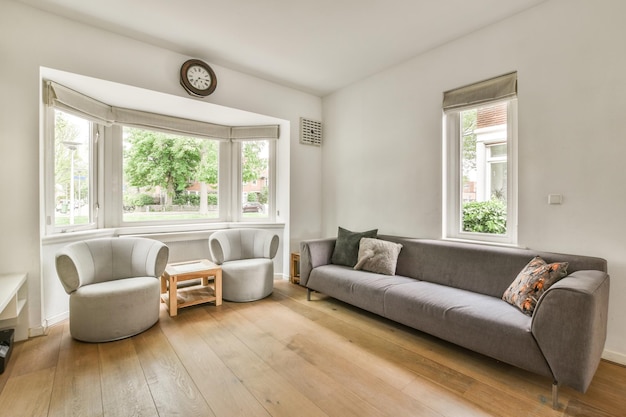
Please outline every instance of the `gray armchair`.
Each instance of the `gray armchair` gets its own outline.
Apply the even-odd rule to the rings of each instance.
[[[271,294],[273,290],[273,259],[278,251],[279,239],[277,235],[266,230],[258,229],[229,229],[215,232],[209,238],[209,246],[211,255],[214,262],[222,267],[222,296],[226,301],[245,302],[257,300],[264,298]]]
[[[160,308],[160,277],[166,266],[169,254],[168,246],[159,241],[141,238],[99,238],[72,243],[61,249],[56,256],[56,271],[66,292],[70,295],[69,306],[69,316],[70,332],[74,339],[89,342],[107,342],[132,336],[148,329],[158,321]]]

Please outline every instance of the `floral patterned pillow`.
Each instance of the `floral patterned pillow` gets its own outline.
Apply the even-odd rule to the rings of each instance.
[[[538,300],[545,291],[556,282],[567,275],[568,262],[547,264],[541,257],[537,256],[528,263],[505,292],[502,299],[517,307],[525,314],[532,316]]]

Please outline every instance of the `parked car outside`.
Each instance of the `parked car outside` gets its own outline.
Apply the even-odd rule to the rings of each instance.
[[[263,205],[257,202],[245,202],[242,208],[243,213],[262,213],[263,211]]]

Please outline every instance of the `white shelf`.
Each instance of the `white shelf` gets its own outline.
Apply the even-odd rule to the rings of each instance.
[[[27,273],[16,273],[14,274],[0,274],[0,329],[9,326],[16,327],[16,340],[21,340],[28,337],[28,321],[26,316],[27,310],[26,306],[27,302]]]

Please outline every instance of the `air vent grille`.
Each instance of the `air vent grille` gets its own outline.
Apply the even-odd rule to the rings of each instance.
[[[321,122],[307,119],[303,118],[300,118],[300,143],[304,144],[317,146],[321,146],[322,138],[322,127]]]

